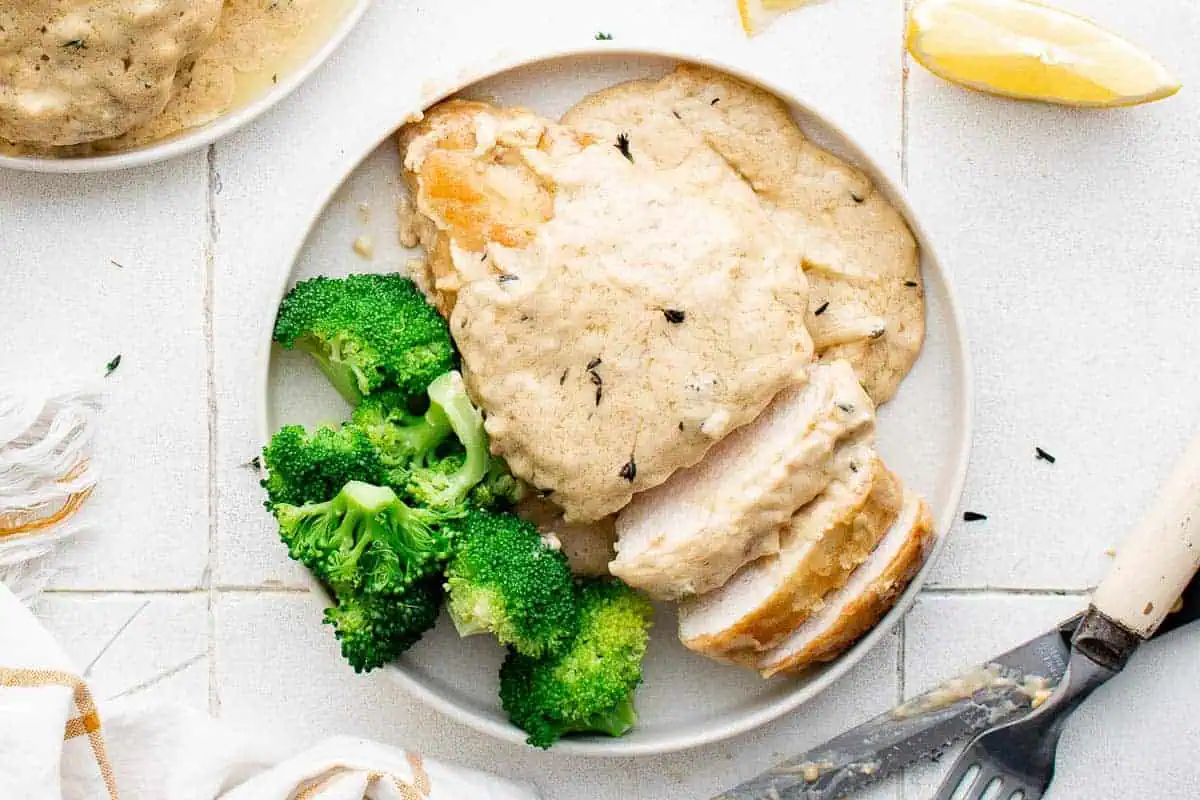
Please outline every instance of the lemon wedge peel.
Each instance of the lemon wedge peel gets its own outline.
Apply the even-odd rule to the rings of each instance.
[[[910,11],[906,34],[906,47],[915,60],[938,77],[969,89],[1024,100],[1090,108],[1107,108],[1138,105],[1170,97],[1182,88],[1164,66],[1129,41],[1083,17],[1028,0],[920,0]]]
[[[753,36],[759,33],[778,17],[788,12],[809,4],[815,0],[737,0],[737,9],[743,31],[749,36]]]

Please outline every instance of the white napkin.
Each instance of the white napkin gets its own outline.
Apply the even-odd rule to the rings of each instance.
[[[233,729],[196,711],[136,701],[117,701],[110,707],[97,709],[86,686],[59,645],[16,596],[0,582],[0,798],[8,800],[364,800],[538,800],[534,791],[497,777],[441,763],[392,747],[352,737],[335,737],[288,759],[268,735],[256,737]]]

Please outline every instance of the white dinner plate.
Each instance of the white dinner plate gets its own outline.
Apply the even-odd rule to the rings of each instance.
[[[645,670],[645,680],[636,697],[641,723],[625,738],[587,737],[563,739],[554,749],[559,752],[610,756],[658,753],[698,746],[751,730],[800,706],[841,677],[884,637],[911,605],[950,528],[965,477],[971,433],[972,380],[962,319],[933,247],[903,193],[870,160],[854,140],[800,100],[726,65],[704,62],[773,91],[791,105],[798,123],[815,140],[863,169],[905,216],[920,244],[927,305],[927,336],[922,355],[895,398],[879,411],[878,446],[889,467],[929,500],[937,523],[938,541],[924,569],[883,621],[837,661],[802,676],[764,680],[747,670],[723,665],[686,650],[677,639],[673,609],[660,604]],[[399,246],[396,205],[404,190],[397,148],[390,133],[347,163],[357,163],[330,183],[324,209],[312,221],[306,236],[295,243],[297,260],[280,293],[297,280],[313,276],[402,270],[412,253]],[[525,733],[508,723],[497,698],[497,673],[504,651],[488,636],[460,639],[446,618],[396,665],[386,668],[399,684],[452,718],[507,741],[523,742]],[[630,79],[665,74],[682,56],[594,47],[582,52],[519,62],[424,101],[432,103],[452,93],[529,107],[555,118],[587,93]],[[338,421],[348,417],[348,409],[310,361],[302,354],[263,346],[265,389],[263,439],[282,424]],[[359,236],[370,237],[375,256],[369,261],[351,251]],[[326,602],[325,591],[314,582],[314,597]],[[319,612],[314,608],[311,624],[321,625]],[[262,309],[272,319],[275,307]],[[394,118],[398,127],[407,114]]]
[[[155,163],[179,156],[210,145],[253,121],[287,97],[310,77],[335,51],[357,24],[371,4],[372,0],[325,0],[329,5],[322,10],[318,29],[303,34],[281,71],[277,82],[268,90],[237,103],[207,124],[183,130],[173,135],[129,149],[81,157],[17,156],[0,154],[0,168],[47,173],[84,173],[113,171]]]

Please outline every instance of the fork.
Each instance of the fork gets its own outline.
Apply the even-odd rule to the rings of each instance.
[[[1149,512],[1119,550],[1111,570],[1094,593],[1091,603],[1072,639],[1072,648],[1065,676],[1046,701],[1024,717],[994,727],[975,737],[956,761],[933,800],[1040,800],[1053,779],[1058,741],[1069,715],[1099,687],[1121,671],[1138,646],[1161,626],[1200,567],[1200,437],[1195,438]]]

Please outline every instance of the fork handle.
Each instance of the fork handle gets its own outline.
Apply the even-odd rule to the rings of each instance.
[[[1200,435],[1193,440],[1149,511],[1119,549],[1111,569],[1094,594],[1092,604],[1094,608],[1123,627],[1143,638],[1149,638],[1168,615],[1200,566]]]

